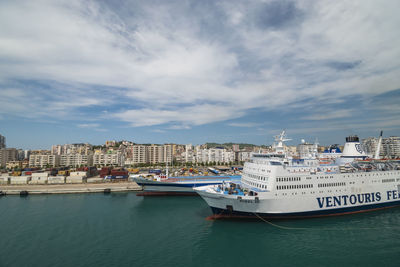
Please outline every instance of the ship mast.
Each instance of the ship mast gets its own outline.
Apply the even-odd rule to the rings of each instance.
[[[168,163],[168,157],[167,155],[166,166],[166,178],[168,179],[169,174]]]
[[[382,141],[382,137],[383,131],[381,131],[380,133],[379,142],[378,140],[377,150],[376,148],[374,159],[379,159],[380,149]]]
[[[287,141],[289,141],[292,139],[287,139],[285,134],[285,130],[283,130],[280,134],[280,135],[275,136],[275,143],[276,141],[275,149],[276,153],[280,154],[284,154],[284,147],[283,143]]]

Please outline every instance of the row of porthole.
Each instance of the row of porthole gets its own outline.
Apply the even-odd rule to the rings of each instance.
[[[277,180],[277,182],[288,182],[297,181],[301,181],[301,177],[279,177],[275,180]]]
[[[309,192],[308,193],[312,194],[314,194],[317,192],[313,191],[311,192]],[[292,192],[292,195],[297,195],[297,192]],[[287,196],[288,193],[282,193],[283,196]],[[339,192],[342,192],[342,190],[336,190],[337,194]],[[326,192],[331,193],[332,193],[332,190],[329,190]],[[322,194],[325,192],[323,191],[319,191],[320,194]],[[303,193],[301,194],[307,194],[307,193],[307,192],[301,192]],[[278,196],[277,192],[275,195],[276,196]],[[346,190],[343,191],[346,192]]]
[[[299,185],[279,185],[277,186],[277,190],[296,189],[302,189],[309,188],[313,188],[313,185],[311,184],[301,184]]]
[[[318,184],[318,187],[329,187],[340,186],[344,186],[347,184],[344,182],[339,182],[341,183],[337,182],[339,183],[330,183],[322,184]]]

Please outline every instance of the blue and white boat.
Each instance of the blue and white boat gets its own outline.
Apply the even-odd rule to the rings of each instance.
[[[201,186],[214,185],[220,185],[224,183],[235,182],[239,183],[242,176],[197,176],[175,177],[169,177],[166,175],[160,175],[153,177],[146,177],[137,175],[131,179],[143,188],[143,192],[138,193],[137,195],[197,195],[193,188]]]
[[[274,218],[294,218],[328,216],[362,212],[392,207],[400,206],[400,162],[367,158],[357,136],[346,137],[346,143],[341,157],[331,164],[321,164],[318,158],[312,158],[299,160],[291,158],[285,154],[283,142],[287,140],[283,131],[276,139],[275,153],[265,154],[253,154],[251,160],[245,163],[240,185],[234,182],[221,185],[211,185],[200,187],[194,189],[207,203],[212,208],[213,218],[249,217]]]

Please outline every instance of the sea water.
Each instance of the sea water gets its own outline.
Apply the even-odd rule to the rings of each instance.
[[[242,221],[233,220],[210,221],[205,218],[211,214],[211,210],[200,197],[140,197],[132,193],[113,193],[108,195],[100,194],[49,195],[21,197],[15,196],[0,197],[0,266],[378,266],[399,266],[400,244],[400,209],[396,208],[368,213],[324,218],[275,221],[271,224],[262,220]]]

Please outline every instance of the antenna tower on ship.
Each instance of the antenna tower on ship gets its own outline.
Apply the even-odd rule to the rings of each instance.
[[[290,139],[286,138],[285,130],[283,130],[279,135],[275,136],[275,142],[276,142],[274,146],[275,147],[275,151],[280,154],[284,154],[284,142],[292,140],[293,139]]]
[[[380,157],[379,158],[381,143],[382,143],[382,139],[383,131],[381,131],[380,134],[379,140],[377,146],[377,150],[376,148],[374,159],[379,159]]]

